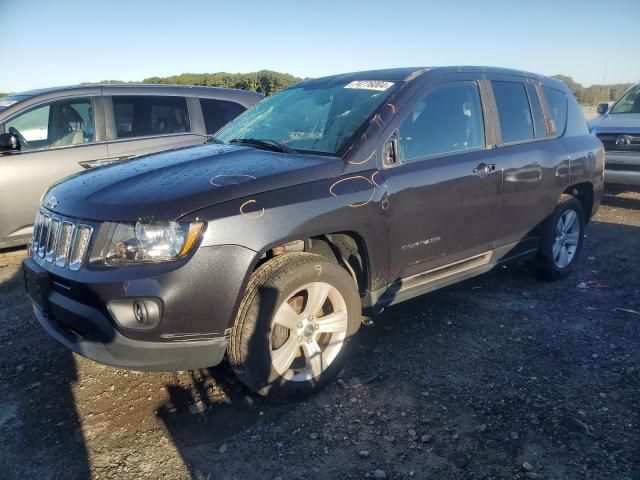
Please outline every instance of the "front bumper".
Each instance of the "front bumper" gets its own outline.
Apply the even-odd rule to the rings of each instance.
[[[251,250],[237,246],[200,247],[191,258],[180,263],[136,266],[98,270],[84,268],[76,272],[48,263],[41,258],[25,259],[25,272],[37,270],[46,286],[34,296],[33,280],[27,281],[32,298],[36,317],[46,331],[59,342],[81,355],[104,364],[138,370],[170,371],[210,367],[222,361],[226,348],[226,333],[231,326],[256,254]],[[133,302],[142,299],[151,299],[160,306],[160,318],[157,325],[147,328],[128,328],[117,320],[112,307],[113,302]]]
[[[148,342],[129,339],[113,329],[111,338],[107,341],[90,340],[82,335],[58,322],[51,315],[46,315],[38,307],[33,305],[34,313],[41,326],[56,340],[71,350],[85,357],[100,363],[112,366],[144,371],[171,371],[202,368],[219,364],[223,360],[226,349],[226,338],[222,337],[209,340],[179,343],[175,342]],[[68,315],[76,315],[76,312],[68,311]],[[82,309],[82,305],[76,304],[77,308]],[[98,311],[93,312],[99,316]],[[94,316],[92,320],[99,318]]]
[[[605,184],[612,184],[629,185],[640,186],[640,154],[621,153],[613,152],[606,153],[605,170]]]

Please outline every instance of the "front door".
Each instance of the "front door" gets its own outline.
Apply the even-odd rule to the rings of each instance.
[[[0,154],[0,229],[4,235],[4,244],[20,244],[30,237],[34,218],[40,199],[49,186],[67,176],[83,170],[89,162],[107,158],[107,151],[105,142],[96,142],[95,129],[94,102],[92,97],[79,97],[49,102],[33,107],[24,112],[20,112],[3,123],[4,131],[14,133],[20,139],[21,149],[16,152]]]
[[[486,147],[483,109],[478,82],[471,80],[463,80],[434,85],[416,100],[398,127],[398,160],[383,171],[389,197],[389,209],[391,217],[391,282],[396,281],[455,262],[491,251],[499,220],[502,182],[502,167],[496,163],[495,150]]]

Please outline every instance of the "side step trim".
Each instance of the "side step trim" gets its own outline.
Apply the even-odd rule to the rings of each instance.
[[[449,276],[461,274],[468,270],[475,269],[490,263],[493,256],[493,251],[489,251],[471,257],[414,275],[401,280],[401,285],[400,292],[425,284],[442,280]]]

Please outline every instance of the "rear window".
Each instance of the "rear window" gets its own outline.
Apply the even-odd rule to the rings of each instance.
[[[187,104],[185,97],[161,96],[113,96],[113,103],[117,134],[117,138],[128,138],[144,136],[152,136],[188,132],[190,128]]]
[[[212,134],[218,131],[223,126],[227,124],[245,110],[245,107],[235,102],[216,99],[200,98],[200,103],[204,119],[206,131],[207,134]]]
[[[531,140],[534,138],[534,130],[531,110],[524,84],[520,83],[512,82],[493,81],[492,84],[500,121],[503,143],[510,143]]]
[[[555,127],[555,134],[559,136],[564,134],[567,116],[567,95],[563,91],[548,87],[543,86],[544,95],[546,98],[550,115]]]

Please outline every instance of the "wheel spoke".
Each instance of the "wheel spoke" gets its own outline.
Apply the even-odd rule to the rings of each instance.
[[[565,215],[564,219],[564,223],[563,232],[566,233],[570,230],[574,223],[576,218],[576,214],[573,210],[569,210]]]
[[[306,367],[311,376],[315,378],[321,374],[325,368],[322,352],[318,343],[314,340],[310,341],[301,344],[305,357]]]
[[[282,346],[276,350],[272,351],[272,364],[275,370],[282,374],[288,370],[293,362],[300,346],[298,340],[292,334],[287,341]]]
[[[306,315],[315,315],[321,308],[324,304],[331,288],[328,284],[320,282],[316,282],[307,287],[308,296],[305,308],[303,314]]]
[[[344,310],[340,312],[335,312],[325,316],[317,318],[318,332],[325,333],[336,333],[343,332],[347,330],[348,320],[347,314]]]
[[[579,233],[568,233],[566,236],[566,243],[567,245],[571,245],[573,246],[578,244],[579,238]]]
[[[553,245],[552,250],[553,257],[555,262],[557,262],[560,254],[560,250],[561,248],[560,243],[560,239],[556,238]]]
[[[563,217],[562,218],[561,216],[556,225],[556,237],[559,238],[562,234],[564,224]]]
[[[275,323],[284,327],[290,330],[295,330],[300,320],[299,315],[295,311],[289,304],[285,302],[280,307],[276,313],[274,320],[274,324]]]
[[[559,266],[564,267],[565,267],[569,264],[568,252],[565,246],[564,246],[560,248]]]

